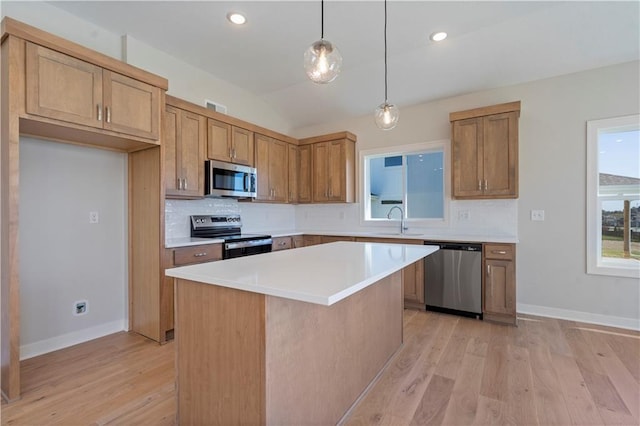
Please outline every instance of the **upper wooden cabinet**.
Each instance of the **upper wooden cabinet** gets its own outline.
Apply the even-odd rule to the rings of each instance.
[[[299,195],[298,187],[299,173],[299,150],[298,146],[288,144],[288,202],[294,204],[298,203]]]
[[[254,132],[220,121],[208,118],[208,132],[207,155],[209,159],[229,162],[251,166],[254,166]]]
[[[288,150],[288,143],[260,134],[255,134],[255,153],[257,176],[258,180],[256,201],[266,201],[283,203],[287,202],[289,196],[288,181],[289,171],[287,162]]]
[[[452,197],[459,199],[518,198],[518,120],[520,109],[520,101],[449,114],[452,127]]]
[[[164,123],[163,146],[165,153],[164,159],[165,165],[165,192],[167,198],[200,198],[204,196],[204,163],[206,140],[206,117],[187,111],[167,105],[164,116]]]
[[[312,148],[311,155],[311,202],[317,203],[336,202],[355,202],[355,135],[348,132],[338,133],[300,140],[301,144],[311,144]],[[304,175],[302,151],[300,169],[301,167],[300,194],[307,190],[301,187],[307,181],[301,177]],[[299,202],[304,202],[301,195]]]
[[[298,203],[311,203],[312,201],[312,145],[304,145],[298,147],[298,157],[299,161],[298,170]]]
[[[161,91],[156,87],[33,43],[26,42],[26,113],[48,118],[153,140],[159,140],[159,127]]]

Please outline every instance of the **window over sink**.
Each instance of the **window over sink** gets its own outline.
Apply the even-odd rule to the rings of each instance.
[[[361,155],[363,220],[369,224],[378,224],[403,218],[407,227],[416,226],[420,227],[444,224],[447,216],[448,204],[446,195],[448,187],[446,176],[448,162],[448,139],[433,142],[362,151]]]

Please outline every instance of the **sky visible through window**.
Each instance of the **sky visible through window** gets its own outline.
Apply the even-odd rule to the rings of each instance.
[[[640,178],[640,130],[622,132],[600,133],[598,137],[598,172],[603,173],[634,178]],[[623,209],[623,201],[607,201],[605,209],[610,211]],[[632,207],[640,205],[640,201],[634,199],[631,203]]]

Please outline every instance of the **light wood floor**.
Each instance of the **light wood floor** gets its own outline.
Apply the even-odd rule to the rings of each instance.
[[[347,425],[472,424],[539,425],[640,425],[640,333],[618,329],[536,317],[521,317],[517,328],[446,315],[405,310],[405,343],[376,383],[352,412],[346,421]],[[2,425],[173,425],[175,420],[173,343],[160,346],[134,334],[118,333],[107,337],[22,362],[23,400],[1,406]]]

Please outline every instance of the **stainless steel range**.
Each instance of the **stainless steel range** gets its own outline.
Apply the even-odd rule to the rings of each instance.
[[[270,252],[272,248],[272,240],[270,235],[252,234],[241,234],[242,223],[239,215],[218,215],[214,216],[206,215],[195,215],[191,217],[191,237],[223,239],[223,259],[226,259]]]

